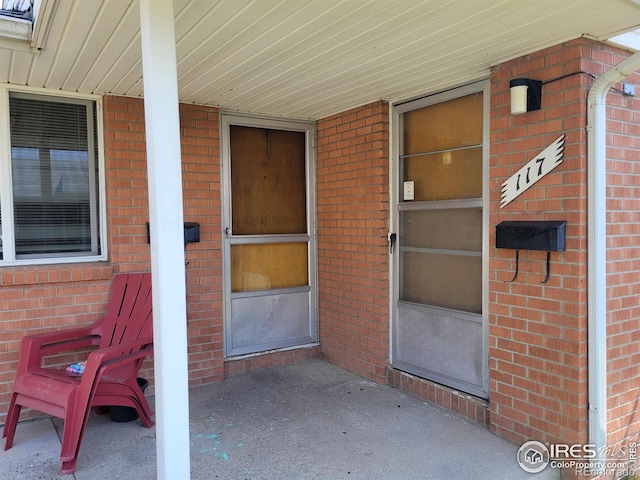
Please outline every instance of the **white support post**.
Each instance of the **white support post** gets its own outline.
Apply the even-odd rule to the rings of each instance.
[[[153,290],[155,384],[156,391],[157,461],[157,479],[188,479],[190,475],[188,373],[185,270],[184,255],[182,184],[177,77],[173,0],[140,0],[146,141],[149,190],[151,257]]]

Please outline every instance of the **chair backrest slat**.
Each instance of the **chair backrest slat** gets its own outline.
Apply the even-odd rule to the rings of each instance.
[[[151,274],[147,273],[135,273],[133,274],[119,274],[114,278],[110,301],[102,327],[102,340],[101,347],[111,346],[133,341],[139,338],[151,337],[153,324],[152,315]]]

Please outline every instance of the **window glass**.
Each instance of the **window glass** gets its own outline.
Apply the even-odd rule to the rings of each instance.
[[[231,245],[231,272],[232,292],[243,292],[295,287],[308,285],[308,243],[273,243],[271,244],[257,244]]]
[[[441,249],[446,250],[458,250],[468,252],[482,252],[482,208],[461,208],[457,209],[417,210],[400,211],[400,219],[402,236],[401,241],[402,245],[414,248]]]
[[[476,313],[482,313],[482,260],[480,256],[469,256],[451,255],[439,253],[428,253],[416,251],[405,251],[401,257],[401,267],[402,273],[401,282],[403,286],[400,300],[416,303]]]
[[[407,155],[444,150],[449,150],[482,144],[482,122],[477,120],[482,119],[483,99],[482,92],[473,94],[408,112],[404,114],[404,154]]]
[[[34,257],[50,257],[76,255],[96,255],[100,253],[98,237],[98,206],[96,133],[93,102],[56,99],[16,93],[11,93],[10,98],[11,165],[13,201],[13,233],[15,245],[16,259]]]
[[[483,194],[483,94],[479,92],[416,109],[403,114],[403,154],[401,158],[401,182],[413,182],[414,199],[401,200],[399,205],[400,223],[399,247],[400,253],[400,299],[407,302],[475,313],[482,313],[482,258],[483,212],[477,201]]]
[[[467,149],[412,156],[404,159],[404,181],[414,181],[414,201],[425,201],[459,199],[480,198],[482,194],[482,146]]]

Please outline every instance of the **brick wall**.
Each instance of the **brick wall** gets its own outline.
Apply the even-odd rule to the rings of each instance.
[[[389,306],[388,295],[389,257],[387,237],[389,217],[389,168],[388,155],[389,141],[388,104],[380,101],[323,119],[318,122],[317,163],[318,274],[319,280],[319,330],[322,355],[332,362],[380,383],[385,383],[389,343]]]
[[[106,174],[109,262],[20,267],[3,267],[0,273],[0,422],[4,421],[18,360],[20,340],[24,335],[92,323],[105,313],[113,274],[121,272],[145,271],[150,269],[150,251],[147,239],[148,203],[143,100],[108,96],[103,103]],[[223,379],[221,215],[219,136],[219,115],[215,108],[180,105],[185,221],[198,221],[201,225],[201,242],[186,246],[187,307],[190,384],[195,385]],[[152,360],[143,365],[142,376],[153,380]],[[62,365],[81,359],[72,355],[59,358]],[[22,418],[36,416],[36,412],[25,412]],[[154,393],[151,386],[146,393]]]
[[[511,117],[509,110],[509,79],[520,77],[548,80],[582,70],[598,77],[628,56],[627,52],[586,39],[578,39],[500,65],[492,70],[491,127],[491,246],[495,245],[492,228],[502,220],[567,220],[567,252],[551,253],[551,277],[546,285],[541,284],[545,269],[545,252],[521,252],[520,273],[515,283],[508,283],[515,268],[513,251],[490,248],[490,312],[491,427],[494,432],[517,443],[532,439],[554,442],[584,443],[588,442],[587,325],[587,173],[586,99],[593,80],[587,74],[578,74],[543,86],[541,110]],[[608,447],[615,451],[630,441],[638,441],[640,394],[640,299],[638,295],[640,279],[640,192],[640,126],[639,101],[611,91],[608,96],[607,157],[607,344]],[[561,134],[566,134],[565,162],[504,209],[499,208],[501,183]],[[629,80],[637,85],[640,79],[637,74]]]
[[[490,225],[489,328],[491,431],[516,443],[532,439],[553,442],[585,443],[588,437],[587,410],[587,329],[586,174],[586,99],[592,80],[587,75],[579,74],[542,86],[542,109],[516,116],[510,114],[509,81],[514,78],[527,77],[545,81],[585,69],[582,60],[593,46],[593,42],[577,40],[543,50],[495,67],[491,72]],[[520,251],[519,276],[510,284],[515,268],[515,250],[495,249],[495,225],[505,220],[567,220],[566,252],[551,252],[551,274],[547,283],[542,284],[546,270],[546,251]],[[566,134],[564,162],[504,208],[500,209],[501,187],[503,182],[562,134]]]
[[[486,400],[473,396],[438,383],[398,370],[390,368],[388,372],[388,382],[390,386],[397,388],[411,395],[439,406],[487,429],[490,424],[490,420],[488,404]]]
[[[143,100],[109,96],[104,98],[103,105],[106,177],[107,217],[109,256],[109,261],[114,267],[114,272],[146,271],[150,270],[150,250],[147,240],[146,223],[149,219],[144,114]]]
[[[190,386],[223,379],[222,261],[221,246],[221,170],[219,144],[219,114],[217,109],[183,104],[180,108],[180,122],[184,215],[184,221],[200,223],[200,242],[187,244],[185,248],[189,366]],[[150,270],[150,249],[147,241],[148,201],[144,119],[144,105],[143,100],[123,97],[106,97],[104,101],[105,137],[110,258],[118,271]],[[148,378],[152,378],[151,362],[146,362],[143,374]]]
[[[180,105],[180,117],[182,150],[184,221],[200,222],[200,242],[187,244],[185,257],[186,265],[189,368],[191,386],[208,383],[223,379],[223,347],[222,276],[221,177],[219,115],[217,109],[190,105]]]
[[[614,451],[624,450],[628,452],[630,442],[640,442],[640,304],[640,100],[636,97],[624,97],[618,93],[610,91],[607,97],[607,264],[607,351],[608,443]],[[592,50],[591,57],[587,60],[594,68],[603,71],[625,59],[629,55],[616,49],[601,46]],[[635,85],[640,85],[640,74],[636,73],[625,80]],[[621,83],[613,87],[622,88]]]

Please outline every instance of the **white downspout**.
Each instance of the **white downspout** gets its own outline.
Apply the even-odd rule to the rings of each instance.
[[[640,68],[640,52],[637,52],[618,65],[613,67],[595,81],[590,90],[588,97],[587,127],[588,147],[588,333],[589,443],[597,446],[599,452],[604,454],[607,442],[607,366],[606,303],[607,299],[606,286],[606,148],[606,97],[611,86]]]

